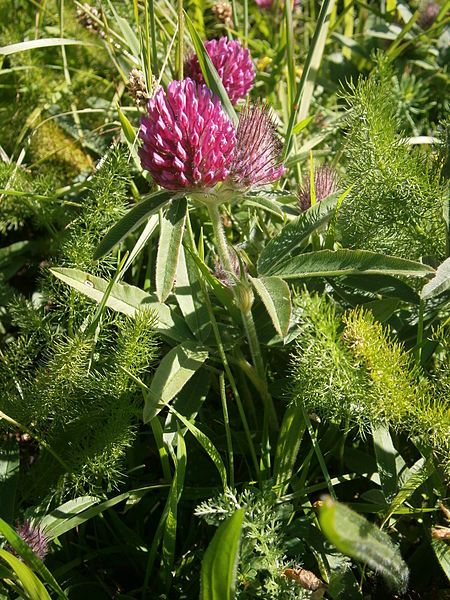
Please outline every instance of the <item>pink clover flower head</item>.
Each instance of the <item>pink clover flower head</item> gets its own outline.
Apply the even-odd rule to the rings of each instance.
[[[336,171],[332,168],[324,165],[316,169],[314,173],[314,190],[317,203],[336,192],[338,188],[338,184]],[[308,173],[304,178],[298,197],[299,207],[302,213],[311,207],[311,194],[310,177]]]
[[[33,552],[34,552],[42,561],[48,552],[48,541],[43,532],[29,521],[25,521],[17,530],[18,535],[23,539]]]
[[[276,126],[269,107],[263,104],[257,104],[253,105],[249,103],[241,113],[238,126],[236,146],[230,170],[229,178],[235,187],[242,189],[260,186],[274,182],[284,174],[285,170],[284,166],[280,164],[280,159],[282,144],[276,132]]]
[[[214,39],[205,42],[205,48],[210,58],[220,77],[232,104],[236,104],[238,100],[245,97],[253,86],[255,76],[255,72],[249,50],[241,46],[239,42],[235,40],[228,40],[227,37],[223,37],[218,40]],[[193,55],[186,63],[185,68],[186,74],[197,82],[204,83],[204,79],[197,56]]]
[[[148,102],[148,115],[142,119],[139,134],[143,144],[139,151],[142,167],[149,171],[155,182],[166,189],[173,190],[211,188],[227,177],[236,141],[235,129],[229,118],[222,109],[220,102],[204,84],[198,84],[188,78],[181,81],[170,82],[166,93],[161,87]]]

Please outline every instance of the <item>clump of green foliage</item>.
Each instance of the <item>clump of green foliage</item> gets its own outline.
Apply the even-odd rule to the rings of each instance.
[[[269,490],[265,492],[248,489],[239,494],[234,490],[228,490],[221,495],[201,503],[195,510],[195,514],[209,524],[217,526],[241,508],[245,508],[238,572],[238,589],[235,596],[241,600],[249,600],[253,598],[266,598],[276,600],[306,599],[311,597],[311,593],[301,588],[299,584],[285,577],[283,572],[294,564],[286,558],[286,539],[283,532],[290,513],[289,506],[277,506],[275,494]]]
[[[326,419],[343,424],[347,428],[356,426],[363,434],[380,425],[405,433],[433,450],[438,458],[449,468],[450,407],[447,398],[441,394],[432,381],[421,372],[414,359],[373,316],[370,311],[359,308],[342,315],[338,313],[336,306],[324,296],[305,293],[299,299],[303,323],[293,358],[293,375],[295,382],[295,400]]]
[[[48,274],[42,279],[40,295],[30,301],[18,296],[9,307],[12,323],[20,331],[9,343],[0,363],[0,377],[4,391],[0,409],[27,431],[42,445],[39,455],[24,475],[31,480],[30,492],[43,494],[51,480],[62,493],[115,488],[120,480],[124,453],[134,439],[138,415],[136,378],[153,362],[156,350],[153,314],[144,310],[131,320],[108,312],[102,316],[100,337],[98,327],[90,327],[96,308],[80,294],[59,284]],[[59,264],[91,266],[93,249],[108,228],[124,210],[127,186],[127,164],[123,150],[119,147],[110,151],[93,180],[79,216],[72,221],[60,243]],[[104,261],[95,270],[105,273],[111,269],[110,262]]]
[[[345,153],[346,184],[352,188],[350,194],[344,201],[339,213],[339,226],[344,247],[359,248],[414,259],[424,256],[431,256],[441,259],[445,255],[446,233],[443,212],[445,189],[440,182],[441,163],[434,154],[429,155],[409,144],[401,129],[393,73],[381,59],[378,66],[367,79],[351,86],[346,98],[350,109],[345,119],[346,140],[344,149]]]

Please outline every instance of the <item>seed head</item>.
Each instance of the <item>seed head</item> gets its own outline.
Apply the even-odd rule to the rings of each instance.
[[[174,81],[169,84],[167,92],[160,88],[148,103],[148,115],[142,119],[139,136],[143,142],[139,154],[143,168],[149,171],[156,183],[169,190],[210,188],[227,177],[236,141],[236,135],[233,125],[222,109],[220,102],[205,85],[197,83],[188,78],[181,81]]]
[[[253,86],[255,75],[254,67],[248,49],[242,47],[238,41],[234,40],[228,40],[225,36],[217,40],[210,40],[205,42],[205,48],[210,58],[220,77],[232,104],[236,104],[238,100],[245,97]],[[197,56],[193,55],[187,62],[185,66],[185,70],[186,74],[197,82],[204,83],[204,80]]]
[[[212,11],[216,17],[218,21],[222,23],[227,27],[232,26],[232,6],[227,2],[218,2],[212,6]]]
[[[147,89],[144,74],[143,72],[136,68],[133,68],[130,73],[129,77],[128,86],[128,90],[131,97],[138,106],[142,107],[146,105],[150,98],[150,95]]]
[[[314,186],[316,201],[321,201],[337,191],[337,175],[334,169],[327,166],[322,166],[315,170],[314,177]],[[310,208],[311,201],[310,177],[308,173],[304,178],[302,186],[299,191],[298,201],[300,210],[303,212]]]
[[[25,521],[17,530],[18,535],[24,540],[33,552],[34,552],[42,561],[48,552],[48,541],[43,532],[29,521]]]
[[[280,157],[282,146],[281,142],[276,132],[276,126],[268,106],[263,104],[248,104],[241,113],[238,126],[236,146],[230,170],[229,178],[235,187],[242,189],[264,185],[275,181],[281,177],[285,171],[284,167],[280,164]]]
[[[98,33],[100,29],[99,25],[98,20],[101,20],[101,12],[97,8],[92,6],[88,3],[84,3],[81,7],[77,7],[76,14],[77,19],[81,26],[94,33]]]

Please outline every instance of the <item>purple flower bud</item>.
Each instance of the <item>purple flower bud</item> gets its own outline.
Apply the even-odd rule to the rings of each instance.
[[[337,175],[334,169],[327,166],[321,166],[315,170],[314,177],[314,186],[316,201],[321,201],[337,191]],[[308,173],[303,180],[303,184],[299,191],[298,199],[300,210],[303,212],[310,208],[311,201],[310,177]]]
[[[48,541],[43,532],[29,521],[25,521],[17,530],[18,535],[23,539],[33,552],[34,552],[42,561],[48,552]]]
[[[428,29],[432,26],[438,15],[440,11],[440,4],[431,1],[426,3],[421,9],[418,19],[418,23],[424,30]]]
[[[188,78],[181,81],[170,82],[166,93],[161,87],[148,103],[148,115],[142,119],[139,134],[143,144],[139,151],[142,167],[149,171],[156,183],[169,190],[210,188],[227,177],[236,141],[235,130],[229,118],[222,109],[219,99],[213,95],[206,85],[198,84]]]
[[[210,58],[220,77],[232,104],[236,104],[239,99],[245,97],[253,86],[255,75],[254,67],[248,49],[242,47],[238,41],[234,40],[228,40],[225,36],[217,40],[210,40],[205,42],[205,48]],[[193,55],[187,62],[185,66],[186,74],[197,82],[204,83],[204,80],[197,56]]]
[[[280,156],[282,148],[282,144],[276,132],[276,126],[268,106],[260,104],[254,105],[248,104],[241,113],[238,126],[236,146],[231,165],[229,179],[235,187],[242,189],[264,185],[275,181],[281,177],[285,171],[284,167],[280,164]]]

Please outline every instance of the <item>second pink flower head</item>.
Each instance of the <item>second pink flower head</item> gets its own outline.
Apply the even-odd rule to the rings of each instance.
[[[218,40],[214,39],[205,42],[205,48],[210,58],[220,77],[232,104],[236,104],[239,99],[245,98],[253,86],[255,75],[254,68],[249,51],[245,48],[236,40],[228,40],[225,36]],[[185,66],[185,71],[187,76],[200,83],[204,83],[204,79],[197,56],[193,55],[187,62]]]

